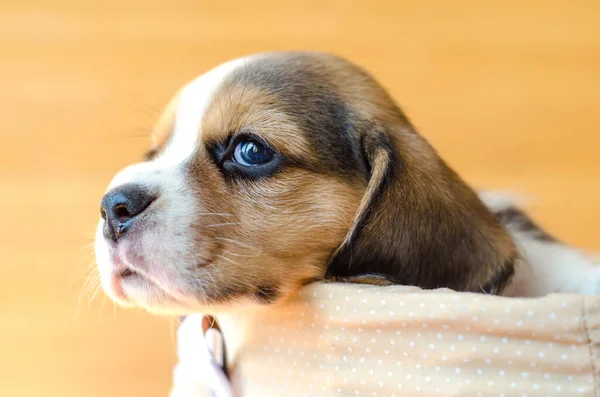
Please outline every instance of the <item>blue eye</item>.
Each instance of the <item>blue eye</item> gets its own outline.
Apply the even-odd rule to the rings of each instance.
[[[233,155],[233,160],[238,163],[247,166],[263,165],[269,162],[273,159],[274,155],[273,151],[264,145],[254,140],[244,140],[235,147]]]

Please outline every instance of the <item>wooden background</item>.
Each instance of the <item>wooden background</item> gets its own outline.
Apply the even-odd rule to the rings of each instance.
[[[599,249],[600,196],[598,146],[600,142],[600,2],[591,0],[416,1],[351,1],[305,0],[296,5],[276,0],[234,1],[153,1],[5,0],[0,3],[0,359],[0,396],[167,396],[174,359],[174,332],[168,320],[114,308],[100,293],[88,308],[87,295],[78,303],[86,266],[94,262],[90,244],[102,193],[115,171],[138,158],[146,143],[145,134],[160,109],[180,85],[218,63],[251,52],[280,49],[323,49],[346,56],[370,70],[394,95],[419,128],[462,175],[476,186],[507,189],[531,195],[536,201],[530,209],[536,218],[561,237],[586,249]]]

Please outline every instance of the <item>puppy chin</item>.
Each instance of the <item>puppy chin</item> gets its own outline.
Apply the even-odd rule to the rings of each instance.
[[[180,277],[171,277],[165,272],[158,274],[152,274],[148,271],[150,267],[143,263],[143,256],[138,252],[140,244],[133,241],[121,241],[117,247],[113,245],[102,236],[102,223],[98,225],[95,244],[96,260],[103,288],[106,294],[117,304],[124,307],[139,307],[156,314],[188,314],[192,308],[198,305],[197,294],[191,286],[185,288],[177,286],[175,282]],[[131,261],[132,257],[138,261]]]
[[[117,274],[108,274],[102,273],[101,278],[103,288],[108,297],[120,306],[126,308],[141,308],[153,314],[162,315],[187,315],[196,312],[201,305],[197,301],[195,297],[185,298],[176,298],[166,292],[154,282],[148,279],[143,275],[134,273],[130,275],[125,276]]]

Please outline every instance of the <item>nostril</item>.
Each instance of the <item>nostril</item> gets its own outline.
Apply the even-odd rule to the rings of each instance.
[[[128,220],[134,216],[131,213],[125,205],[117,205],[114,210],[115,217],[116,217],[119,222],[124,222]]]
[[[116,241],[131,228],[135,218],[147,209],[148,206],[156,199],[156,195],[153,194],[139,185],[131,184],[127,184],[114,189],[107,193],[103,198],[101,204],[101,216],[104,221],[104,227],[103,231],[106,238]]]

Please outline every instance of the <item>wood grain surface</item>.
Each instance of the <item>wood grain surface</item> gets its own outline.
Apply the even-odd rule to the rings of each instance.
[[[160,109],[180,85],[218,63],[252,52],[281,49],[310,49],[331,51],[349,58],[370,70],[391,92],[422,132],[457,171],[476,187],[505,189],[532,197],[531,213],[555,234],[585,249],[600,249],[597,233],[600,220],[600,161],[597,152],[600,141],[600,3],[596,1],[513,0],[495,1],[347,1],[309,0],[295,3],[270,0],[239,1],[146,1],[5,0],[0,3],[0,396],[114,396],[167,396],[174,359],[174,330],[168,320],[114,308],[101,292],[89,305],[88,293],[81,294],[86,267],[93,263],[92,239],[102,193],[115,171],[138,158],[147,143],[146,134]]]

